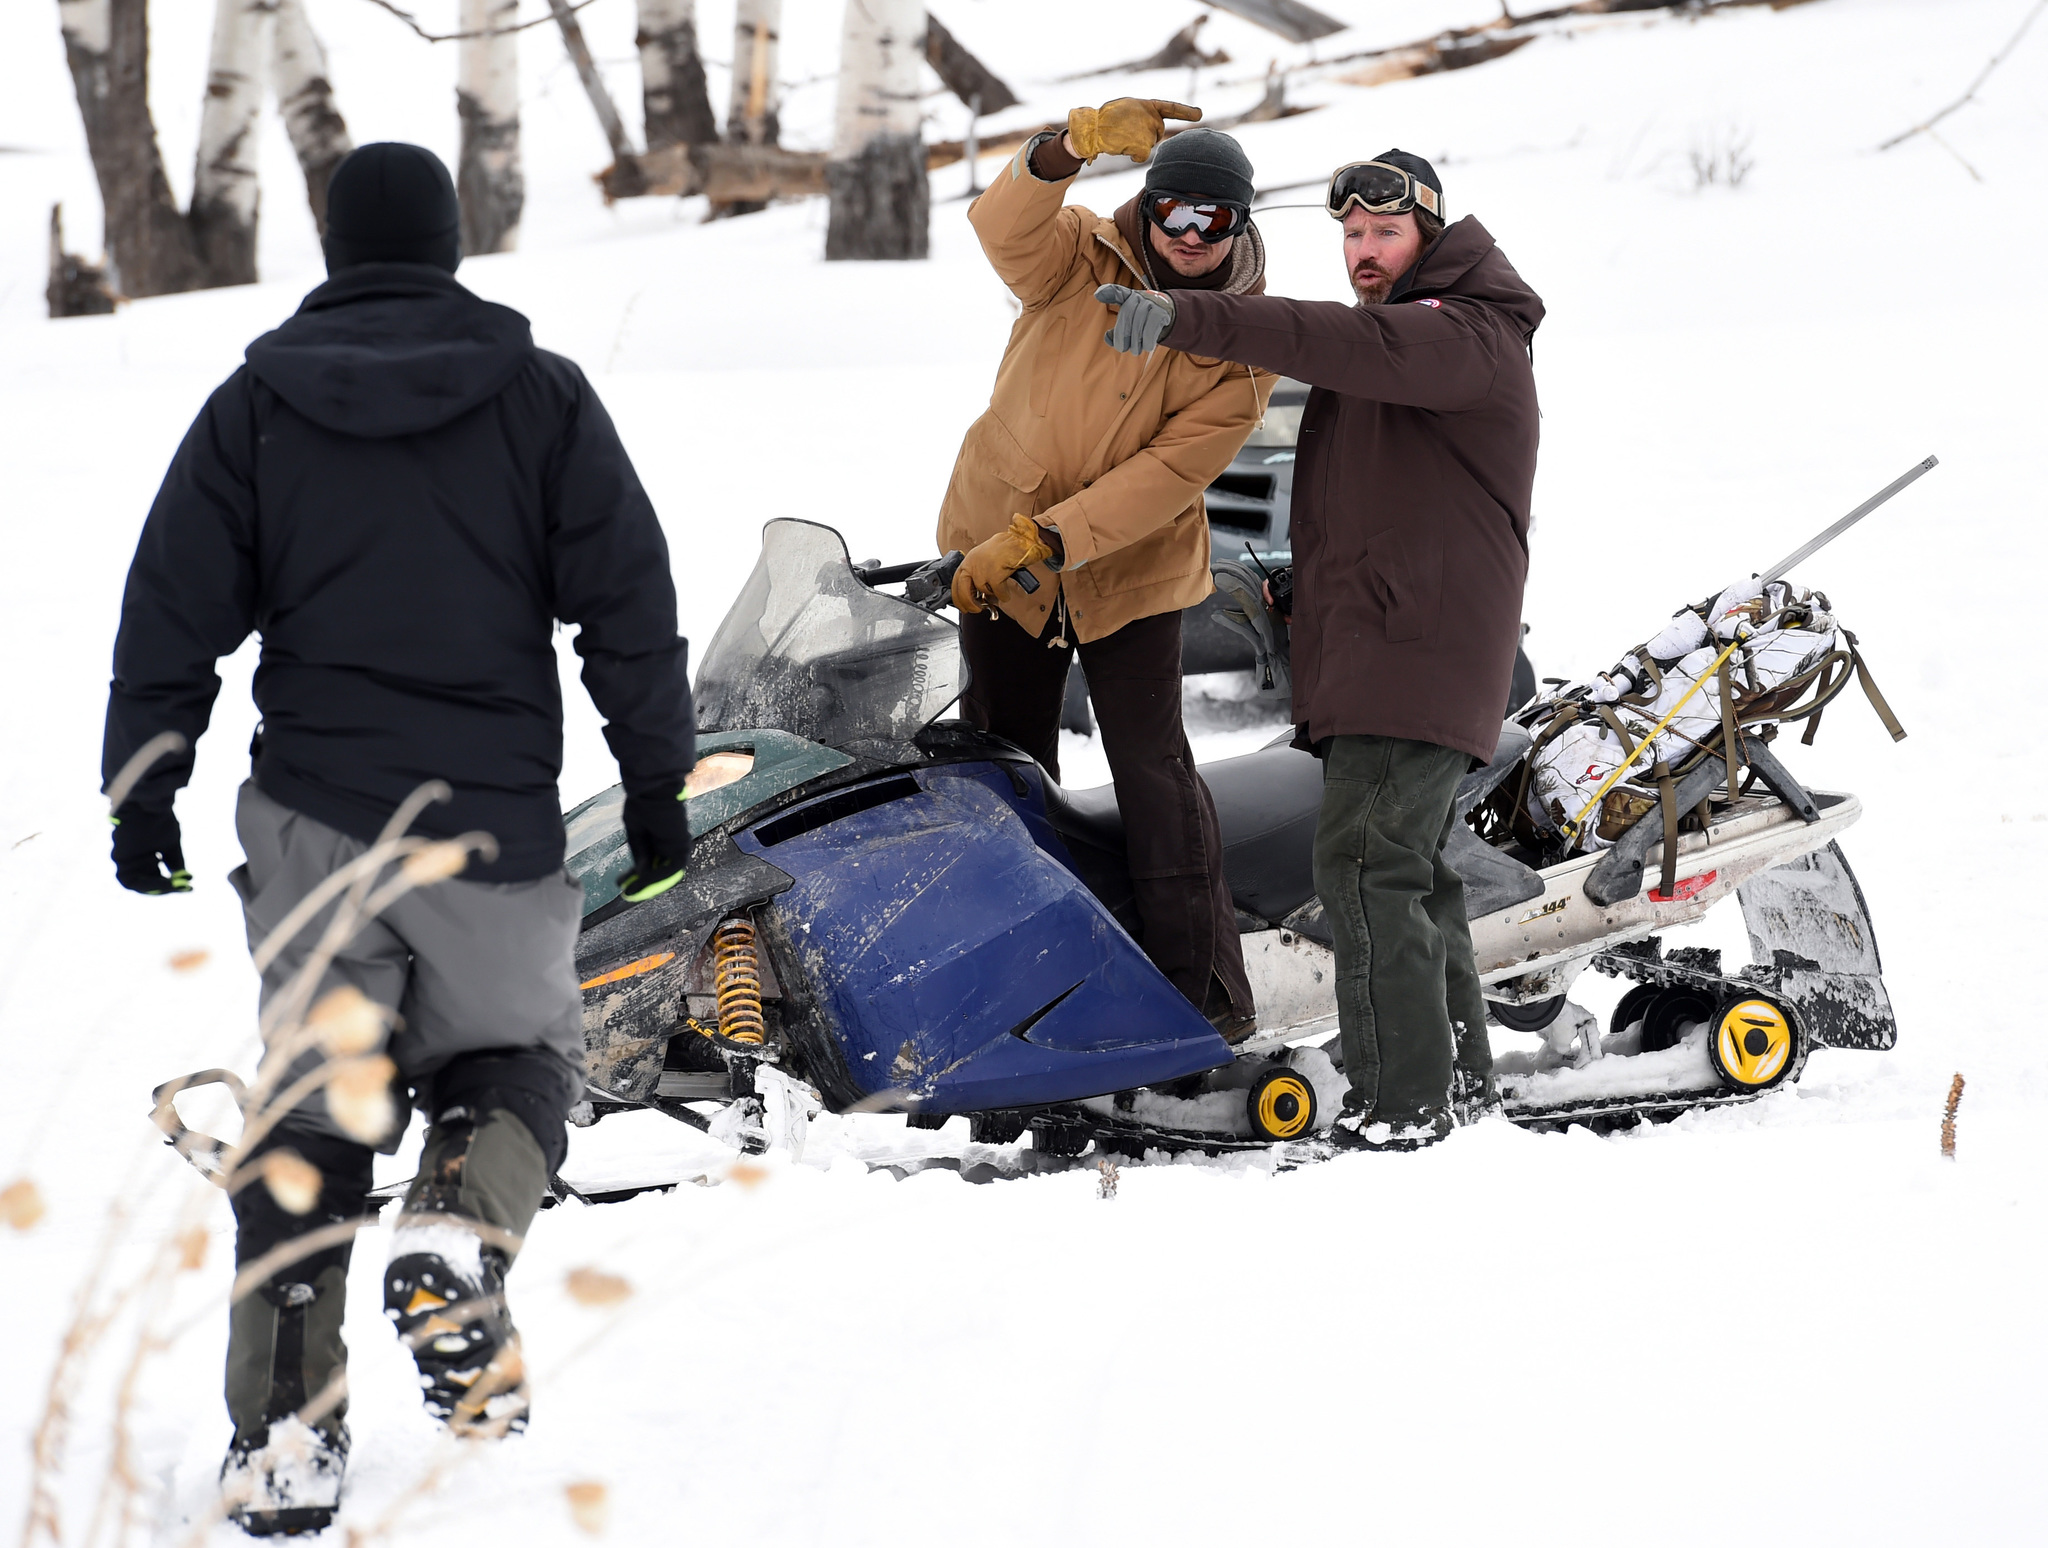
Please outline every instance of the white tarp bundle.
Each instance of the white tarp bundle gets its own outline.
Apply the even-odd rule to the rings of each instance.
[[[1740,699],[1768,691],[1812,667],[1837,647],[1837,625],[1822,596],[1778,581],[1765,588],[1754,578],[1732,585],[1710,604],[1682,608],[1658,633],[1606,673],[1561,691],[1548,702],[1556,708],[1575,698],[1592,705],[1610,705],[1636,745],[1682,700],[1683,706],[1647,751],[1632,763],[1629,777],[1648,783],[1649,769],[1657,760],[1675,765],[1715,737],[1723,723],[1720,687],[1713,663],[1732,640],[1743,644],[1728,660]],[[1535,752],[1528,800],[1531,817],[1556,830],[1577,818],[1627,754],[1614,730],[1595,715],[1584,713]],[[1576,846],[1583,850],[1602,848],[1610,841],[1596,834],[1597,818],[1588,816]],[[1648,703],[1619,701],[1653,694]]]

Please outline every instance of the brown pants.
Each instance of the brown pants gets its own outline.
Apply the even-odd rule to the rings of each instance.
[[[1224,1007],[1249,1015],[1255,1010],[1238,940],[1236,913],[1223,873],[1221,836],[1212,798],[1196,769],[1181,717],[1181,616],[1170,613],[1134,621],[1102,639],[1078,646],[1125,830],[1127,857],[1147,955],[1192,1002],[1212,1015]],[[973,680],[961,705],[966,720],[1021,747],[1058,781],[1059,716],[1073,647],[1051,646],[1008,619],[984,612],[962,617],[962,639]],[[1211,998],[1212,980],[1222,992]]]

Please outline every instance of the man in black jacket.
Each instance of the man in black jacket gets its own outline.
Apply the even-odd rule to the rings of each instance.
[[[498,1434],[524,1425],[526,1396],[502,1278],[566,1149],[566,1113],[583,1088],[581,1005],[573,964],[581,891],[566,875],[559,798],[562,714],[552,632],[556,620],[581,626],[575,644],[625,784],[635,900],[680,880],[690,841],[680,794],[694,758],[691,706],[666,540],[600,401],[572,362],[534,348],[526,319],[457,285],[458,206],[446,167],[420,147],[384,143],[358,149],[331,178],[325,247],[331,277],[212,395],[177,453],[145,525],[124,594],[103,755],[109,786],[151,737],[177,732],[184,749],[148,767],[115,812],[115,872],[132,891],[163,894],[189,888],[172,806],[219,687],[214,662],[257,631],[263,646],[252,689],[263,717],[236,817],[248,862],[233,873],[254,950],[322,879],[362,855],[415,788],[438,779],[453,792],[414,823],[425,836],[492,835],[459,879],[405,894],[340,949],[316,990],[353,988],[384,1009],[392,1029],[384,1049],[430,1126],[385,1276],[386,1310],[412,1348],[429,1408],[461,1434]],[[362,1216],[374,1149],[394,1150],[402,1133],[314,1090],[259,1143],[255,1158],[288,1149],[319,1169],[322,1189],[311,1211],[290,1213],[291,1189],[252,1184],[235,1193],[238,1265],[282,1249],[286,1260],[232,1309],[226,1392],[236,1431],[223,1475],[230,1505],[250,1532],[309,1530],[331,1519],[347,1449],[341,1332],[348,1244],[293,1257],[294,1238]],[[332,908],[300,929],[262,974],[267,1011],[312,954]],[[316,1070],[326,1055],[307,1049],[288,1079]]]

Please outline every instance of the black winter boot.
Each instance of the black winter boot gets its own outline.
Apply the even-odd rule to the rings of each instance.
[[[312,1427],[287,1414],[255,1434],[235,1437],[223,1462],[220,1477],[222,1497],[229,1507],[229,1518],[250,1535],[261,1537],[319,1532],[331,1525],[339,1502],[349,1445],[348,1427],[338,1419]]]
[[[346,1349],[342,1338],[350,1244],[344,1241],[285,1264],[264,1284],[231,1306],[225,1396],[236,1431],[219,1475],[230,1518],[255,1536],[316,1532],[330,1525],[339,1501],[349,1444],[346,1423]],[[237,1221],[237,1263],[242,1267],[316,1229],[361,1217],[370,1180],[370,1153],[366,1147],[282,1125],[257,1151],[292,1148],[322,1172],[322,1189],[314,1209],[303,1216],[285,1212],[259,1180],[238,1191],[233,1200]]]
[[[486,1094],[438,1111],[394,1236],[384,1280],[384,1306],[418,1366],[425,1407],[457,1433],[486,1439],[525,1430],[529,1402],[519,1338],[504,1297],[504,1277],[546,1190],[551,1162],[525,1121]]]

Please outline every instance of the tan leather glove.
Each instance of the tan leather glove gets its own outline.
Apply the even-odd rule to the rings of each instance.
[[[1161,99],[1124,98],[1112,100],[1099,108],[1078,108],[1070,111],[1067,132],[1074,150],[1085,162],[1104,154],[1125,155],[1142,164],[1165,135],[1165,119],[1199,121],[1203,115],[1199,108]]]
[[[951,582],[953,603],[963,613],[980,613],[986,605],[992,605],[999,593],[999,588],[1016,571],[1050,558],[1053,552],[1036,523],[1028,515],[1016,514],[1007,528],[969,550]]]

